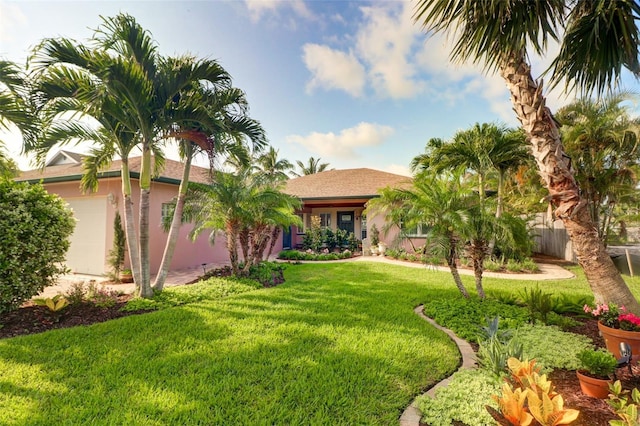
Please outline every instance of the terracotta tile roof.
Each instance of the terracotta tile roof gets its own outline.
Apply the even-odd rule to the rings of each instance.
[[[357,168],[359,169],[331,170],[291,179],[287,182],[284,192],[302,199],[345,198],[371,198],[378,195],[378,190],[386,187],[409,186],[413,180],[409,177],[366,168]]]
[[[16,181],[42,180],[46,181],[79,180],[83,173],[83,167],[81,162],[50,166],[40,169],[29,170],[21,172]],[[166,159],[164,169],[159,176],[153,179],[172,183],[179,183],[182,177],[183,163],[177,161]],[[192,165],[190,172],[190,182],[206,183],[210,183],[209,173],[208,169]],[[121,160],[114,160],[109,167],[101,172],[102,177],[108,177],[119,176],[121,164]],[[134,173],[134,177],[138,177],[140,169],[141,157],[131,157],[129,160],[130,171]]]

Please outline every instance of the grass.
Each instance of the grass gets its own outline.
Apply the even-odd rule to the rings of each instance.
[[[431,292],[424,278],[428,276],[434,283],[448,277],[405,269],[351,264],[291,266],[286,272],[288,282],[276,288],[252,291],[218,300],[206,300],[87,327],[61,330],[0,341],[0,424],[15,425],[64,424],[128,424],[151,425],[184,424],[393,424],[417,393],[457,368],[458,351],[447,337],[416,316],[411,310]]]
[[[287,284],[228,296],[219,290],[208,292],[208,296],[173,295],[188,304],[90,326],[0,340],[0,425],[90,424],[95,425],[129,424],[136,425],[252,424],[377,425],[397,424],[401,412],[422,390],[455,370],[460,359],[456,346],[443,334],[412,313],[415,306],[436,298],[459,298],[448,273],[373,263],[352,263],[291,265],[285,272]],[[545,291],[590,294],[585,279],[579,279],[537,283]],[[536,283],[486,278],[485,285],[488,292],[513,291]],[[473,288],[472,277],[462,277],[467,286]],[[640,282],[637,278],[631,287],[637,295]],[[196,288],[166,291],[171,300],[171,291],[188,292]]]

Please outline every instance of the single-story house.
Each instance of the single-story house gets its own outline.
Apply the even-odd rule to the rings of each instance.
[[[48,161],[43,169],[37,169],[22,172],[16,181],[41,182],[49,193],[57,194],[67,202],[77,221],[67,256],[67,267],[76,273],[102,275],[110,271],[107,259],[113,246],[115,213],[119,210],[124,222],[122,195],[121,160],[114,160],[108,169],[100,172],[98,190],[94,193],[88,192],[83,194],[79,186],[83,174],[82,155],[62,150],[57,153]],[[156,273],[160,265],[167,237],[161,226],[163,215],[168,213],[167,206],[177,194],[182,175],[183,165],[179,162],[167,159],[161,175],[153,179],[150,197],[150,273]],[[228,254],[226,250],[223,237],[218,237],[214,246],[209,243],[208,234],[203,232],[194,243],[188,239],[188,234],[192,227],[186,224],[182,226],[171,265],[172,270],[187,269],[211,263],[219,264],[228,262]],[[134,157],[129,159],[136,226],[137,226],[139,198],[138,183],[141,157]],[[192,165],[190,175],[190,181],[195,182],[206,183],[210,182],[208,169]],[[125,259],[128,265],[128,254]]]
[[[384,224],[384,218],[380,215],[374,216],[363,214],[368,201],[379,196],[378,191],[386,187],[405,187],[411,185],[412,179],[409,177],[366,168],[331,170],[290,179],[286,184],[284,192],[299,197],[304,205],[298,213],[304,224],[302,228],[292,227],[291,232],[283,235],[283,247],[298,248],[302,246],[305,229],[311,226],[311,216],[319,216],[321,227],[330,227],[333,231],[340,229],[353,232],[356,238],[363,240],[370,236],[371,227],[375,224],[378,229],[382,231]],[[380,240],[390,246],[397,244],[396,238],[399,230],[391,230],[386,234],[380,232]]]

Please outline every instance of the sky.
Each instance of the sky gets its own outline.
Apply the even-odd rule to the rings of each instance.
[[[0,57],[23,65],[32,47],[44,38],[63,37],[86,43],[101,22],[101,17],[110,17],[122,12],[132,15],[155,38],[161,54],[169,56],[189,53],[201,58],[215,59],[231,74],[234,86],[244,90],[250,105],[250,116],[261,123],[267,133],[270,145],[279,150],[279,156],[294,163],[299,160],[306,164],[310,157],[319,158],[331,168],[344,169],[366,167],[409,176],[410,159],[423,152],[427,141],[432,138],[450,139],[456,131],[468,129],[476,123],[501,123],[514,127],[518,125],[506,87],[499,75],[485,75],[479,66],[471,64],[453,64],[447,59],[452,45],[441,36],[428,36],[412,19],[415,1],[396,0],[352,1],[328,0],[134,1],[0,1]],[[23,170],[34,168],[29,159],[21,155],[22,141],[18,132],[0,133],[6,149]],[[548,105],[553,111],[570,102],[575,96],[547,92]],[[531,58],[533,75],[537,78],[550,62],[550,57]],[[621,89],[636,91],[640,88],[636,80],[624,78]],[[63,148],[75,152],[85,152],[89,144]],[[178,159],[170,147],[166,156]]]

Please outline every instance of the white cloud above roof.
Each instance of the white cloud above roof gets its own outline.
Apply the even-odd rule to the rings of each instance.
[[[312,18],[312,14],[303,0],[289,0],[285,1],[279,0],[245,0],[245,4],[250,14],[253,21],[258,21],[261,17],[267,13],[271,13],[275,12],[279,9],[291,9],[297,16],[309,19]]]
[[[287,137],[287,142],[301,145],[314,154],[326,157],[337,157],[347,159],[353,158],[358,156],[357,150],[361,148],[368,147],[378,146],[383,144],[387,138],[393,134],[393,128],[373,123],[362,122],[353,127],[341,130],[338,134],[331,132],[325,133],[313,132],[305,136],[297,135],[291,135]]]

